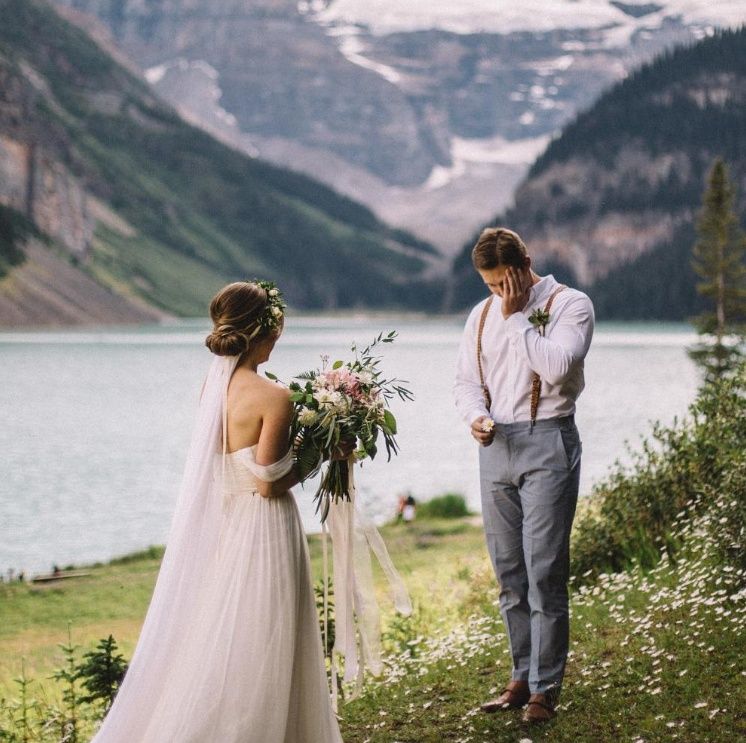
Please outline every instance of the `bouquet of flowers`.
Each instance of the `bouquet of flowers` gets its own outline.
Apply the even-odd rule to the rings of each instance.
[[[354,361],[335,361],[330,367],[328,357],[322,357],[322,368],[299,374],[289,386],[294,407],[294,415],[291,427],[291,439],[298,465],[304,479],[316,475],[326,460],[330,460],[314,498],[323,523],[327,517],[331,503],[350,498],[349,469],[355,462],[368,458],[373,459],[377,455],[379,435],[383,438],[389,460],[399,450],[396,441],[397,425],[395,417],[388,406],[390,400],[396,396],[405,401],[413,399],[411,391],[403,386],[404,380],[384,378],[379,366],[381,359],[373,354],[378,345],[392,343],[398,334],[394,330],[386,335],[379,334],[370,345],[360,350],[353,344]],[[349,460],[331,459],[342,443],[356,441],[357,447]]]

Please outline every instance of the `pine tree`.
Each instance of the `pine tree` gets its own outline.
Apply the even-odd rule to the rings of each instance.
[[[746,241],[734,209],[734,188],[724,161],[717,159],[711,171],[697,227],[698,238],[693,251],[693,267],[702,280],[697,286],[697,291],[709,301],[712,307],[697,318],[695,323],[702,341],[689,350],[689,355],[704,369],[706,381],[714,381],[729,374],[743,356],[743,322],[746,317]],[[729,340],[729,336],[735,336],[736,342]]]
[[[104,714],[109,709],[121,684],[128,667],[123,656],[119,653],[117,644],[113,636],[109,635],[107,639],[101,639],[98,644],[96,650],[85,653],[82,662],[76,667],[75,680],[81,680],[84,688],[88,691],[88,695],[80,698],[82,702],[103,704]]]

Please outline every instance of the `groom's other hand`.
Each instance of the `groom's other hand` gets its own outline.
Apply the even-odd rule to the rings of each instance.
[[[473,421],[471,425],[471,435],[483,446],[489,446],[493,441],[495,433],[493,428],[489,430],[485,430],[485,422],[492,422],[492,419],[488,416],[481,416]]]
[[[503,315],[505,319],[517,312],[521,312],[526,306],[529,300],[531,285],[531,279],[528,270],[521,270],[508,266],[505,271],[502,287],[501,306]]]

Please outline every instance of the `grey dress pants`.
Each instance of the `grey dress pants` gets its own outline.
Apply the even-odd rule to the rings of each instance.
[[[500,587],[499,604],[508,635],[513,665],[512,679],[528,681],[531,693],[545,693],[553,704],[559,697],[569,645],[569,617],[568,594],[570,533],[578,496],[581,444],[573,416],[536,421],[532,429],[529,421],[510,424],[496,424],[494,441],[489,447],[480,447],[480,476],[482,507],[487,546]]]

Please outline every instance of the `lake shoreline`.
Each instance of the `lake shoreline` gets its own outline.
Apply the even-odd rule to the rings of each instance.
[[[115,330],[107,327],[46,332],[0,332],[0,353],[3,359],[0,405],[6,416],[0,434],[5,466],[0,481],[0,573],[12,567],[29,575],[48,572],[53,564],[90,564],[166,542],[192,430],[198,395],[211,356],[203,343],[209,324],[202,318]],[[364,464],[357,479],[359,501],[376,524],[392,519],[400,496],[411,493],[419,503],[449,492],[463,494],[471,511],[480,510],[477,448],[453,405],[451,387],[463,320],[383,313],[336,316],[308,312],[287,326],[269,363],[263,368],[287,382],[304,369],[319,365],[322,351],[332,359],[349,359],[351,342],[365,343],[380,332],[396,328],[400,337],[384,351],[383,367],[386,374],[408,380],[416,399],[411,403],[393,402],[392,412],[397,416],[401,454],[388,463],[384,455]],[[586,388],[580,399],[576,418],[583,442],[580,494],[587,496],[617,458],[632,462],[624,442],[639,450],[639,439],[650,431],[650,420],[668,421],[685,414],[700,381],[685,352],[694,335],[688,325],[599,324],[585,367]],[[294,489],[305,530],[312,534],[320,530],[312,499],[318,482]]]

